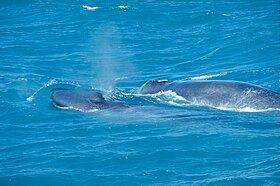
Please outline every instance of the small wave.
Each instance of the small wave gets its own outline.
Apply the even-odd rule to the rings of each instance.
[[[57,81],[55,80],[50,80],[49,82],[45,84],[31,95],[31,96],[26,99],[27,101],[32,102],[34,99],[35,95],[43,89],[47,87],[57,83]]]
[[[233,14],[229,14],[225,13],[221,15],[224,15],[222,16],[228,17],[232,15]]]
[[[56,80],[51,80],[45,84],[36,91],[30,96],[27,98],[25,99],[29,102],[32,102],[37,94],[43,90],[53,85],[60,85],[60,84],[75,86],[80,86],[79,84],[68,82],[61,83]]]
[[[28,82],[28,79],[24,78],[18,78],[19,82],[20,81]]]
[[[96,7],[93,7],[86,5],[81,6],[85,9],[86,9],[90,11],[94,11],[98,9],[100,7],[94,6]]]
[[[217,48],[213,50],[202,56],[197,58],[196,60],[195,58],[195,61],[199,60],[203,60],[208,58],[212,56],[218,51],[222,48]]]
[[[128,77],[118,77],[120,78],[115,78],[115,82],[116,81],[126,80],[130,78]]]
[[[209,75],[205,75],[189,78],[192,80],[204,80],[216,77],[224,76],[227,75],[227,72],[222,73]]]
[[[125,9],[129,8],[129,6],[118,6],[119,9]]]

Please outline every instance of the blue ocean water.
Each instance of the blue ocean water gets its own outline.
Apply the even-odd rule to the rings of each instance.
[[[88,1],[10,0],[0,0],[0,111],[0,185],[280,185],[280,158],[279,111],[237,110],[227,110],[187,104],[172,93],[153,96],[142,96],[137,93],[138,88],[149,79],[187,80],[191,79],[232,80],[245,81],[279,92],[279,79],[280,39],[279,0],[259,1],[246,0],[242,1],[179,1],[133,1]],[[70,110],[59,110],[51,104],[49,91],[55,87],[68,87],[88,90],[95,89],[102,90],[107,96],[143,106],[117,110],[106,110],[91,112],[82,112]]]

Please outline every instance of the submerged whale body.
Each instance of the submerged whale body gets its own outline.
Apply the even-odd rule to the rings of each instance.
[[[250,108],[258,110],[269,109],[280,109],[280,93],[265,89],[255,85],[247,83],[236,81],[209,80],[197,81],[199,80],[192,80],[180,82],[173,82],[166,80],[150,80],[143,85],[140,89],[140,94],[153,94],[157,93],[161,91],[173,91],[178,95],[184,98],[188,101],[195,104],[204,105],[215,107],[232,108],[237,109]]]
[[[85,111],[89,110],[100,109],[105,109],[112,108],[126,107],[130,106],[126,103],[118,101],[107,99],[105,99],[101,93],[97,91],[81,91],[65,89],[53,89],[52,92],[51,98],[53,103],[56,107],[63,108],[67,108]]]

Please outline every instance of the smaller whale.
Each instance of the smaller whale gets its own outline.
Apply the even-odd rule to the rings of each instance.
[[[119,101],[109,99],[105,98],[104,97],[99,91],[81,91],[66,89],[55,89],[51,91],[51,98],[54,105],[59,108],[67,108],[85,111],[97,109],[119,108],[125,107],[129,107],[129,104]]]
[[[166,80],[150,80],[143,85],[140,89],[140,94],[153,94],[157,93],[161,91],[173,91],[178,95],[186,99],[187,101],[195,104],[204,105],[215,107],[231,108],[236,109],[250,108],[258,110],[269,109],[280,109],[280,93],[269,90],[255,85],[243,82],[236,81],[222,80],[191,80],[180,82],[174,82]]]

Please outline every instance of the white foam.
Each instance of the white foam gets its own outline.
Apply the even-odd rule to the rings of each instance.
[[[29,81],[25,78],[18,78],[18,80],[27,82]]]
[[[95,109],[85,110],[76,108],[71,106],[69,107],[61,107],[55,104],[54,105],[55,107],[63,110],[74,110],[82,112],[87,112],[85,113],[91,112],[95,112],[99,111],[99,109]]]
[[[240,108],[230,108],[224,107],[220,106],[222,107],[218,107],[208,106],[210,107],[221,110],[229,111],[242,112],[263,112],[276,111],[280,111],[280,109],[275,109],[271,108],[265,109],[257,109],[248,107]]]
[[[227,74],[228,73],[224,72],[223,73],[208,75],[204,75],[190,78],[192,79],[190,80],[204,80],[212,78],[217,77],[223,76]]]
[[[186,107],[192,105],[189,103],[178,103],[174,101],[169,101],[167,102],[170,106],[171,105],[179,107]]]
[[[225,13],[221,15],[228,17],[232,15],[233,14],[229,14]]]
[[[125,9],[129,8],[129,6],[118,6],[119,9]]]
[[[163,82],[164,83],[165,82],[169,82],[169,80],[158,80],[156,81],[160,83]]]
[[[155,94],[151,94],[150,96],[160,102],[170,105],[180,107],[186,107],[190,105],[190,104],[186,99],[181,96],[177,95],[176,93],[171,90],[167,91],[162,91]]]
[[[169,91],[161,91],[155,94],[151,94],[152,97],[157,97],[161,96],[168,97],[168,98],[173,100],[176,101],[176,100],[179,101],[186,101],[184,97],[183,99],[183,97],[178,95],[174,92],[171,90],[167,90]]]
[[[30,102],[32,102],[34,98],[35,93],[34,95],[33,93],[33,95],[27,98],[26,100]]]
[[[178,95],[174,92],[170,90],[171,91],[162,91],[155,94],[146,94],[143,96],[149,96],[155,99],[160,102],[171,105],[181,107],[189,107],[190,105],[199,106],[209,107],[212,108],[226,111],[243,112],[263,112],[276,111],[280,111],[280,109],[271,108],[265,109],[259,109],[248,107],[246,107],[236,108],[229,104],[218,106],[214,106],[210,104],[199,101],[189,102],[184,98],[183,97]]]
[[[98,9],[100,7],[94,6],[96,7],[92,7],[87,5],[83,5],[82,7],[90,11],[94,11]]]

